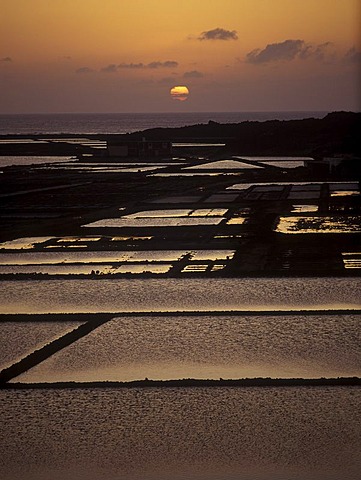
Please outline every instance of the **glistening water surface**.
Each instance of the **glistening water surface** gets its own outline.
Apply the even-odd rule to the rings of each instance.
[[[36,322],[38,323],[22,322],[4,322],[0,323],[0,370],[9,366],[27,355],[40,348],[45,344],[57,338],[78,327],[81,323],[77,322],[69,322],[65,321],[60,323]]]
[[[191,170],[206,169],[212,170],[235,169],[255,169],[262,168],[261,166],[253,165],[239,161],[235,160],[222,160],[196,165],[192,165],[194,166],[184,168],[185,171]]]
[[[218,225],[223,219],[223,217],[170,217],[148,218],[128,218],[123,217],[119,218],[110,218],[97,221],[82,226],[85,227],[105,227],[109,228],[126,227],[168,227],[189,226]]]
[[[126,251],[116,252],[112,251],[58,252],[36,252],[22,253],[0,254],[0,266],[27,265],[55,265],[62,266],[74,263],[83,264],[84,268],[92,266],[92,264],[101,263],[137,262],[152,261],[176,261],[186,254],[191,254],[193,259],[224,259],[234,254],[234,250],[144,250],[142,251]]]
[[[203,278],[199,279],[185,278],[150,279],[50,280],[45,282],[33,280],[6,281],[0,282],[0,313],[93,312],[147,311],[206,310],[251,310],[360,308],[361,304],[360,292],[361,278],[271,278],[219,279]]]
[[[302,316],[209,316],[201,317],[154,317],[116,318],[105,324],[27,372],[17,377],[14,382],[97,381],[129,381],[147,378],[165,380],[169,379],[198,378],[206,379],[271,377],[276,378],[310,378],[352,376],[361,376],[361,362],[359,351],[361,340],[360,322],[361,315],[330,316],[326,315]]]
[[[361,389],[349,387],[290,388],[227,388],[123,389],[0,391],[0,406],[2,413],[0,476],[4,480],[171,480],[358,480],[361,469],[360,444],[361,419],[359,412]]]

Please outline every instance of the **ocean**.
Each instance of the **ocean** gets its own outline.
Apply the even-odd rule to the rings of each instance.
[[[121,134],[159,127],[168,127],[172,128],[190,125],[207,123],[211,120],[220,123],[238,123],[246,121],[291,120],[310,118],[322,118],[329,112],[311,111],[285,112],[211,112],[175,113],[120,113],[54,114],[0,114],[0,135],[8,135],[19,134],[23,135],[50,134]]]

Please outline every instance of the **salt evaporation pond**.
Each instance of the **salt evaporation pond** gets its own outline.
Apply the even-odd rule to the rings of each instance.
[[[178,389],[118,389],[30,390],[0,390],[0,405],[2,413],[0,477],[4,480],[81,480],[120,480],[280,480],[358,480],[361,469],[360,444],[361,417],[359,413],[361,391],[357,387],[219,388],[198,388]]]
[[[45,344],[63,335],[79,326],[80,322],[71,322],[65,321],[63,322],[39,322],[35,323],[25,322],[4,322],[0,323],[0,370],[9,366],[27,355],[40,348]]]
[[[270,310],[360,308],[361,304],[360,292],[361,282],[360,278],[249,278],[239,279],[185,278],[113,279],[46,280],[48,281],[34,280],[4,281],[0,283],[0,313],[48,313],[147,311],[195,311],[252,310]]]
[[[185,171],[190,170],[196,170],[203,169],[210,170],[237,169],[258,169],[263,167],[261,165],[253,165],[239,161],[235,160],[222,160],[201,164],[195,165],[188,167],[183,168]]]
[[[268,377],[279,378],[320,378],[361,376],[361,366],[359,350],[361,335],[359,327],[361,315],[346,315],[340,316],[316,315],[273,316],[258,316],[150,317],[115,318],[25,373],[15,378],[14,382],[105,381],[129,381],[143,379],[164,380],[188,378],[216,379]]]
[[[60,266],[70,264],[84,264],[83,267],[85,269],[93,264],[101,263],[102,264],[111,262],[115,263],[124,262],[169,261],[176,261],[186,254],[191,254],[192,259],[205,259],[214,260],[230,258],[234,254],[235,250],[145,250],[143,251],[121,251],[117,252],[111,251],[54,252],[36,252],[22,253],[0,254],[0,266],[27,265],[43,265],[48,264]]]
[[[12,166],[19,165],[33,165],[49,163],[67,162],[73,158],[69,156],[0,156],[0,167]]]
[[[227,209],[221,208],[207,208],[205,209],[182,209],[152,210],[140,211],[130,214],[121,216],[123,219],[140,218],[152,218],[175,217],[185,217],[189,216],[193,217],[222,216],[227,213]]]
[[[36,245],[47,242],[48,241],[54,239],[54,237],[23,237],[25,238],[20,238],[0,243],[0,249],[10,249],[14,250],[29,249],[33,249]]]
[[[286,217],[280,217],[279,222],[275,229],[276,232],[288,234],[306,234],[315,233],[319,234],[336,233],[336,234],[343,233],[360,233],[361,231],[360,225],[361,217],[359,216],[319,216],[315,217],[307,216],[300,217],[296,216],[290,216]]]
[[[221,217],[170,217],[148,218],[128,218],[123,217],[119,218],[109,218],[97,221],[82,226],[85,227],[104,227],[108,228],[133,227],[167,227],[190,226],[217,225],[225,218]]]
[[[282,157],[262,156],[264,157],[256,156],[245,156],[243,157],[234,157],[236,158],[259,162],[263,164],[283,168],[294,168],[301,167],[305,166],[305,161],[314,161],[314,159],[310,157]]]

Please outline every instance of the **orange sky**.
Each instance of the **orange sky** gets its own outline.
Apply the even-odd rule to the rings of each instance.
[[[359,82],[361,65],[360,40],[361,0],[183,0],[179,2],[158,0],[0,0],[0,80],[1,84],[0,113],[33,112],[130,112],[135,111],[223,111],[336,110],[360,110]],[[173,102],[169,92],[174,85],[186,85],[191,92],[185,102]]]

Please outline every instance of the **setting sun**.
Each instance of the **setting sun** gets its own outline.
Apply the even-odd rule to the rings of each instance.
[[[186,86],[174,86],[170,91],[171,96],[173,100],[182,101],[188,100],[187,99],[190,93],[189,90]]]

